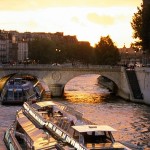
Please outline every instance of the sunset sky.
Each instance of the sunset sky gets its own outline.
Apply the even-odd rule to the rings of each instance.
[[[92,46],[99,41],[101,36],[105,36],[110,35],[111,38],[115,43],[118,47],[123,47],[124,43],[128,48],[133,40],[132,37],[132,30],[130,22],[131,22],[133,14],[137,12],[137,8],[142,2],[142,0],[0,0],[0,29],[9,30],[16,30],[20,32],[27,32],[25,31],[34,32],[49,32],[53,33],[58,32],[64,32],[64,35],[76,35],[79,41],[89,41]]]

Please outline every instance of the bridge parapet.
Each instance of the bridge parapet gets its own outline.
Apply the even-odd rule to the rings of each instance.
[[[110,72],[114,71],[112,72],[118,71],[116,72],[121,71],[121,67],[120,66],[116,66],[102,65],[93,65],[85,66],[87,65],[77,66],[67,66],[63,65],[57,66],[58,65],[54,66],[53,66],[49,64],[36,64],[22,65],[24,64],[16,65],[11,65],[8,64],[0,66],[0,69],[3,70],[29,70],[27,69],[32,70],[30,69],[35,70],[62,70],[64,71],[69,70],[76,71],[80,70],[85,71],[99,71],[97,70],[102,71],[112,71]]]

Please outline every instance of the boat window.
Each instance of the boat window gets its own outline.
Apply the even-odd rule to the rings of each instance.
[[[95,135],[105,135],[104,131],[97,131],[99,132],[95,132]]]
[[[15,86],[16,85],[20,85],[22,82],[22,78],[15,78],[14,81]]]
[[[84,144],[84,136],[81,134],[80,133],[79,139],[79,143]]]
[[[14,83],[14,80],[10,80],[9,83],[11,85],[15,84]]]
[[[75,140],[76,139],[79,139],[79,132],[77,132],[75,131],[73,136]]]
[[[26,80],[22,80],[22,84],[26,84],[28,82]]]
[[[37,92],[41,93],[42,90],[43,92],[43,88],[41,84],[37,84],[35,87],[35,88],[37,91]]]
[[[35,91],[40,95],[40,89],[37,87],[35,87]]]
[[[27,91],[26,92],[29,96],[32,95],[34,95],[35,94],[32,88]]]
[[[24,91],[25,96],[28,96],[28,92],[26,91]]]
[[[13,98],[13,91],[7,91],[7,97],[9,98]]]
[[[15,90],[14,94],[14,98],[18,98],[18,94]]]
[[[18,91],[18,97],[21,98],[23,96],[23,92],[22,91]]]
[[[85,132],[87,133],[83,133],[85,144],[88,143],[105,143],[106,141],[106,134],[105,136],[104,132]]]
[[[113,137],[111,132],[105,132],[106,138],[108,142],[112,142],[113,141]]]
[[[104,135],[106,134],[102,131],[98,131],[94,133],[96,134],[94,135]],[[92,135],[93,132],[87,132],[87,135]]]

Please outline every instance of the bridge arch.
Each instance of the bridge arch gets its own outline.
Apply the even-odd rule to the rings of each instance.
[[[118,91],[118,87],[115,82],[105,76],[103,76],[101,75],[98,80],[100,84],[109,89],[112,93],[116,94]]]
[[[98,83],[96,84],[99,84],[103,86],[103,87],[107,89],[112,93],[116,94],[118,90],[118,87],[115,82],[105,76],[102,76],[101,73],[97,74],[89,73],[91,74],[87,73],[86,73],[81,75],[75,76],[75,77],[70,79],[62,88],[63,88],[63,93],[65,91],[66,85],[76,78],[83,76],[85,76],[85,83],[86,81],[86,77],[87,79],[86,74],[88,76],[89,75],[93,75],[97,76],[96,80],[98,81],[94,81]]]
[[[49,84],[50,89],[53,91],[53,89],[57,90],[53,87],[56,85],[56,88],[60,87],[62,88],[58,91],[62,91],[63,93],[65,85],[72,79],[76,77],[81,75],[92,74],[96,74],[100,75],[105,76],[115,83],[116,86],[120,85],[119,84],[117,85],[116,83],[119,78],[119,74],[118,76],[117,73],[111,73],[109,77],[109,75],[107,76],[107,73],[108,72],[104,73],[106,72],[95,71],[81,70],[75,69],[77,70],[65,71],[67,70],[61,71],[63,70],[49,72],[49,74],[48,74],[44,77],[44,81]],[[111,78],[110,76],[113,76],[113,74],[115,78]],[[114,79],[116,80],[113,80]]]
[[[76,85],[80,85],[80,84],[82,85],[82,83],[81,82],[87,82],[87,81],[91,76],[93,80],[95,76],[95,80],[98,80],[98,77],[101,76],[99,74],[88,74],[88,73],[85,73],[86,74],[78,75],[78,76],[76,76],[70,79],[70,80],[68,80],[68,82],[64,85],[64,88],[66,88],[66,86],[68,86],[70,83],[73,83],[75,81],[76,82],[76,79],[78,79],[79,78],[78,83]],[[98,81],[95,81],[95,83],[97,82],[98,83]],[[82,80],[81,79],[82,78]],[[80,81],[82,81],[80,82]]]

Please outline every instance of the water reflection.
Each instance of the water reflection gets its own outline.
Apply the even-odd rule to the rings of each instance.
[[[109,90],[101,86],[101,89],[99,84],[98,83],[97,78],[100,76],[98,75],[83,75],[79,77],[77,77],[73,79],[67,84],[65,88],[65,92],[64,95],[66,100],[75,103],[100,103],[106,100],[106,97],[109,96],[110,93]]]
[[[93,94],[89,93],[85,93],[80,91],[71,91],[69,92],[65,92],[65,100],[66,100],[73,103],[101,103],[105,101],[108,94],[103,94],[99,95],[94,93]]]
[[[125,101],[122,99],[113,95],[110,95],[109,91],[106,89],[100,88],[98,84],[97,83],[97,79],[98,75],[88,75],[84,76],[81,76],[69,82],[65,89],[65,98],[63,102],[61,99],[61,102],[71,106],[80,111],[85,115],[83,116],[94,122],[98,124],[106,124],[111,126],[118,130],[118,132],[114,133],[115,139],[119,141],[121,141],[125,143],[137,145],[140,147],[145,148],[150,147],[150,107],[145,105]]]

